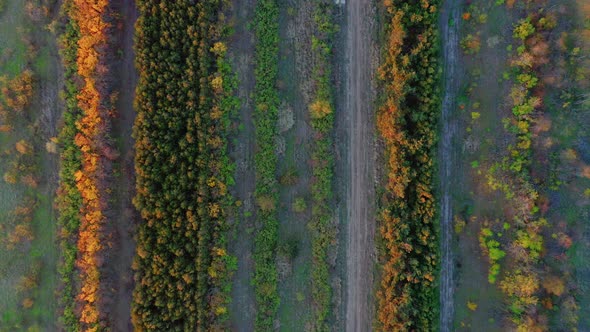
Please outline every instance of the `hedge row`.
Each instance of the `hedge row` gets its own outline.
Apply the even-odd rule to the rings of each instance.
[[[312,52],[314,60],[313,74],[314,84],[313,100],[309,108],[311,124],[315,132],[311,149],[312,157],[312,170],[313,178],[311,186],[312,202],[312,218],[309,225],[312,236],[312,272],[311,279],[313,306],[313,313],[311,325],[313,331],[329,331],[328,319],[332,302],[332,291],[330,283],[330,265],[328,257],[328,251],[336,242],[337,227],[333,210],[333,195],[334,161],[333,157],[335,150],[333,139],[334,115],[334,102],[332,87],[332,37],[337,28],[332,21],[334,5],[332,1],[316,0],[314,4],[314,33],[312,37]]]
[[[255,12],[254,30],[256,38],[255,57],[255,80],[254,99],[255,103],[254,120],[256,132],[256,144],[257,148],[254,158],[256,173],[255,196],[258,204],[257,217],[258,228],[254,241],[254,263],[255,267],[253,284],[254,284],[257,309],[255,324],[255,331],[272,331],[279,303],[277,288],[278,276],[275,262],[278,236],[278,222],[276,208],[278,201],[278,185],[276,177],[277,163],[277,157],[275,150],[279,98],[276,87],[278,68],[278,6],[275,0],[259,0]]]
[[[64,124],[59,135],[59,141],[61,149],[60,181],[56,201],[59,213],[58,220],[60,239],[61,260],[58,269],[61,278],[60,301],[60,322],[66,331],[79,331],[80,325],[75,311],[78,277],[75,263],[78,251],[76,243],[80,224],[82,200],[81,194],[76,186],[75,173],[81,169],[81,152],[74,142],[75,137],[79,132],[76,125],[80,118],[82,113],[78,105],[77,97],[79,89],[76,83],[78,70],[76,62],[77,54],[77,44],[80,37],[80,32],[75,20],[68,19],[64,31],[60,37],[62,62],[64,66],[64,80],[65,88],[63,93],[65,104],[65,108],[63,116]],[[64,1],[63,10],[67,19],[71,16],[72,1]]]

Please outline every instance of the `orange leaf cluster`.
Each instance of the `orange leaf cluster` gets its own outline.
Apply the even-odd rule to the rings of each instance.
[[[404,97],[404,91],[407,79],[407,74],[397,62],[403,48],[403,41],[406,35],[401,21],[403,16],[403,12],[397,11],[392,13],[385,62],[379,69],[379,78],[387,83],[386,87],[388,96],[377,115],[377,128],[385,144],[387,168],[387,182],[384,187],[393,200],[403,201],[409,177],[409,168],[404,165],[404,147],[407,143],[401,123],[402,117],[399,101]],[[380,233],[386,243],[386,260],[383,264],[381,287],[382,291],[379,292],[379,308],[378,317],[380,322],[386,327],[393,330],[405,330],[407,325],[397,318],[404,315],[399,311],[410,303],[406,292],[387,291],[397,287],[402,276],[399,267],[405,259],[404,250],[399,244],[402,239],[397,229],[401,224],[401,219],[392,216],[386,211],[382,211]]]
[[[385,174],[384,192],[381,201],[382,210],[379,216],[379,230],[383,244],[381,259],[382,266],[377,313],[379,328],[386,331],[418,331],[431,330],[436,319],[435,300],[435,275],[438,262],[435,230],[433,225],[435,209],[432,188],[432,175],[433,171],[432,152],[436,113],[438,108],[437,93],[435,86],[437,66],[432,50],[436,42],[435,34],[437,1],[424,0],[417,4],[408,5],[402,0],[384,0],[388,30],[384,47],[384,57],[378,73],[379,78],[383,83],[384,101],[377,113],[377,129],[384,144]]]
[[[22,112],[29,104],[33,94],[33,86],[34,76],[33,71],[29,69],[25,69],[20,75],[15,77],[4,86],[2,86],[1,91],[5,99],[6,105],[18,113]]]
[[[379,69],[379,75],[382,80],[387,81],[388,98],[377,114],[377,126],[380,133],[385,142],[388,158],[388,182],[385,188],[396,197],[400,199],[404,197],[404,189],[407,185],[408,179],[409,168],[403,166],[403,162],[402,147],[408,144],[401,129],[400,118],[399,100],[404,97],[404,88],[406,84],[408,74],[396,63],[403,47],[403,41],[405,34],[401,20],[403,14],[399,11],[392,16],[391,23],[392,30],[389,35],[387,55],[384,65]]]
[[[93,331],[98,329],[99,317],[98,302],[100,274],[98,267],[98,255],[101,249],[100,238],[101,226],[104,220],[101,203],[101,194],[99,188],[99,162],[101,157],[97,147],[103,135],[101,128],[103,121],[101,106],[101,95],[97,88],[96,76],[99,70],[100,48],[105,46],[107,39],[106,32],[107,24],[104,20],[104,15],[108,4],[108,0],[73,0],[75,8],[73,17],[80,29],[80,36],[77,55],[78,74],[84,79],[84,84],[77,97],[79,107],[83,112],[83,116],[76,124],[79,131],[75,138],[75,143],[80,149],[82,153],[82,169],[75,174],[76,185],[82,196],[82,215],[79,232],[78,247],[79,253],[77,264],[80,270],[81,286],[78,296],[82,309],[79,321],[86,325],[85,330]]]

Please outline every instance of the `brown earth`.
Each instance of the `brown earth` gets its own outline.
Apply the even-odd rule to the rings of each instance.
[[[255,6],[255,1],[251,0],[240,1],[234,0],[229,16],[235,29],[228,46],[231,64],[237,75],[238,81],[238,94],[241,104],[239,112],[239,123],[242,127],[230,146],[230,154],[236,165],[235,179],[236,183],[232,193],[235,199],[242,202],[242,207],[231,222],[234,233],[229,235],[229,252],[238,258],[238,266],[232,287],[232,302],[229,309],[231,325],[231,330],[245,332],[254,330],[255,304],[254,290],[251,284],[253,273],[253,234],[250,230],[254,228],[255,212],[253,194],[255,187],[254,155],[255,149],[255,130],[252,118],[254,103],[251,97],[254,87],[254,37],[251,29],[248,29],[248,22],[252,22]]]
[[[451,181],[453,181],[454,166],[457,155],[454,151],[453,138],[457,130],[457,124],[453,117],[453,113],[457,106],[457,96],[459,89],[457,67],[459,59],[459,49],[458,28],[460,20],[461,0],[445,1],[441,14],[440,21],[441,29],[443,54],[444,86],[441,122],[441,141],[439,154],[440,166],[440,193],[441,197],[440,204],[441,246],[440,301],[440,332],[450,331],[452,326],[454,307],[453,302],[454,266],[452,250],[453,228],[453,218],[451,190]]]
[[[131,316],[131,308],[133,285],[133,278],[132,263],[135,253],[134,229],[138,217],[132,203],[135,192],[134,153],[134,141],[132,137],[132,129],[136,114],[133,106],[137,79],[137,75],[134,63],[134,52],[133,47],[134,25],[138,15],[134,0],[117,0],[112,2],[112,10],[121,16],[114,32],[113,59],[110,58],[114,91],[118,94],[115,116],[111,133],[116,148],[120,155],[114,166],[110,185],[111,195],[108,223],[105,227],[106,236],[109,246],[105,254],[105,280],[106,286],[104,304],[110,330],[115,331],[132,331]]]
[[[375,127],[374,116],[374,84],[373,79],[375,71],[374,60],[375,44],[371,37],[374,33],[373,21],[374,9],[370,0],[347,1],[346,49],[348,65],[345,70],[347,79],[346,89],[347,99],[343,111],[348,115],[349,147],[349,179],[347,213],[348,220],[347,231],[346,267],[346,331],[369,331],[372,327],[374,302],[372,291],[373,287],[373,270],[375,263],[374,237],[375,233],[375,170],[376,160],[374,131]]]

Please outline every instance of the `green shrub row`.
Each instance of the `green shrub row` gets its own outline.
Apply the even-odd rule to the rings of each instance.
[[[255,291],[257,310],[255,324],[255,331],[273,331],[274,320],[279,306],[279,299],[277,289],[278,276],[275,262],[278,236],[278,222],[276,208],[278,201],[278,185],[276,177],[277,159],[275,152],[279,98],[276,87],[278,68],[278,6],[275,0],[262,0],[257,2],[255,13],[254,30],[256,38],[255,59],[255,79],[254,100],[255,104],[254,121],[256,132],[256,152],[254,158],[256,173],[256,181],[255,196],[258,204],[257,215],[258,228],[254,241],[254,263],[255,267],[253,283]]]
[[[60,241],[61,258],[58,270],[61,279],[60,300],[60,322],[66,331],[80,331],[79,319],[75,313],[77,289],[77,271],[75,265],[78,250],[77,245],[78,230],[80,225],[80,210],[82,203],[82,197],[76,185],[75,173],[81,169],[81,151],[74,142],[74,138],[79,131],[76,127],[76,122],[82,117],[82,112],[78,106],[77,96],[80,89],[76,81],[78,77],[76,60],[78,47],[77,42],[80,37],[80,33],[75,21],[69,17],[72,6],[72,1],[64,1],[62,10],[66,20],[65,28],[60,37],[62,62],[64,66],[64,87],[63,95],[65,106],[63,117],[64,124],[59,134],[59,140],[61,151],[60,180],[56,201],[59,213],[58,222]]]
[[[313,256],[311,282],[312,287],[313,313],[311,325],[313,331],[329,331],[328,319],[332,301],[332,289],[330,285],[330,264],[328,260],[328,251],[336,242],[336,228],[333,204],[333,193],[334,161],[333,157],[335,150],[333,139],[334,115],[334,104],[332,86],[332,37],[337,28],[332,21],[334,5],[332,1],[318,0],[314,2],[314,33],[312,37],[312,52],[314,59],[313,77],[315,85],[313,99],[309,112],[312,126],[315,132],[314,139],[311,149],[312,157],[312,170],[313,178],[311,186],[312,202],[312,218],[309,226],[312,236],[312,252]]]

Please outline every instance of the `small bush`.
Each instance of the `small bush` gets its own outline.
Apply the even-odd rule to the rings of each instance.
[[[297,171],[293,168],[290,168],[280,177],[279,182],[282,185],[287,186],[291,186],[296,184],[298,179],[298,175]]]
[[[465,54],[473,55],[479,52],[481,47],[481,42],[480,37],[476,35],[468,34],[466,37],[461,40],[461,46]]]
[[[455,216],[454,221],[454,230],[456,234],[461,234],[466,224],[465,220],[464,219],[459,217],[460,216]]]
[[[270,212],[275,210],[275,199],[271,196],[261,196],[257,198],[257,203],[260,209],[265,212]]]
[[[296,198],[292,204],[292,208],[294,212],[298,213],[302,213],[303,212],[307,209],[307,205],[305,199],[300,197],[298,198]]]
[[[513,32],[513,37],[517,39],[521,39],[523,41],[528,37],[533,34],[535,33],[535,28],[531,23],[530,19],[528,17],[527,19],[521,20],[517,26],[515,28]]]
[[[285,242],[284,242],[280,245],[279,246],[278,250],[280,254],[286,257],[290,260],[294,259],[298,256],[299,252],[299,242],[296,238],[292,238]]]
[[[310,113],[313,119],[320,119],[332,113],[332,109],[328,101],[322,100],[316,100],[315,102],[310,105]]]

